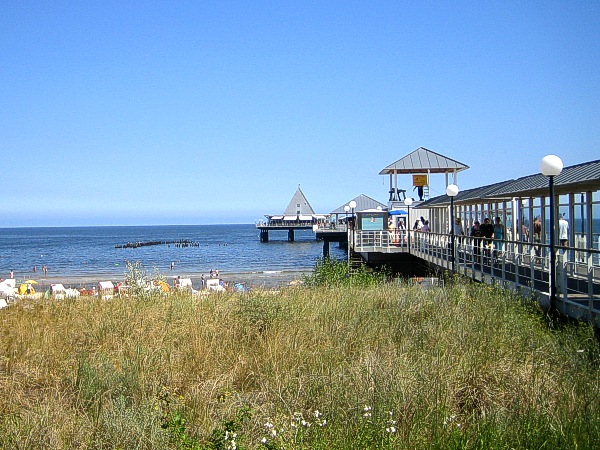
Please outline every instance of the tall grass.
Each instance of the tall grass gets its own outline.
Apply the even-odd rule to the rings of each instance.
[[[314,287],[245,294],[215,294],[203,299],[187,295],[155,296],[125,300],[44,301],[18,304],[0,312],[0,449],[115,449],[294,448],[319,449],[377,448],[409,449],[428,448],[593,448],[600,439],[600,351],[592,329],[582,323],[550,328],[535,306],[507,291],[479,284],[451,283],[445,288],[424,289],[400,283],[354,285],[329,287],[316,283]]]

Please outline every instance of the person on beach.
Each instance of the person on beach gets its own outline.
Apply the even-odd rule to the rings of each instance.
[[[175,265],[176,264],[172,261],[170,265],[170,269],[173,270]]]
[[[201,288],[204,289],[205,289],[206,281],[203,273],[201,276]]]
[[[10,279],[13,279],[14,277],[14,272],[11,268],[10,275]]]

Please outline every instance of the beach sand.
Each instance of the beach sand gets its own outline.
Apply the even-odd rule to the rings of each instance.
[[[219,278],[231,285],[235,283],[242,283],[253,288],[277,288],[297,284],[301,281],[304,275],[308,275],[312,270],[287,271],[258,272],[241,272],[233,273],[221,272]],[[49,275],[38,274],[39,276],[33,278],[37,283],[34,287],[37,292],[42,292],[49,289],[50,285],[60,283],[66,288],[82,289],[85,288],[90,289],[97,285],[99,281],[111,281],[115,284],[124,282],[125,278],[124,274],[102,275],[93,275],[89,274],[83,275]],[[191,273],[175,272],[172,274],[164,275],[168,283],[173,286],[175,277],[179,276],[182,278],[191,278],[194,289],[200,289],[202,273]],[[16,280],[18,286],[26,279],[18,277]],[[204,273],[205,280],[209,278],[209,274]]]

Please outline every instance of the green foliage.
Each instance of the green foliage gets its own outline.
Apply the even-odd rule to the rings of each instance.
[[[239,448],[237,442],[238,434],[242,429],[245,423],[251,419],[252,415],[252,409],[247,406],[243,406],[238,409],[234,418],[224,421],[221,427],[217,427],[212,431],[207,448],[213,450],[231,450]]]
[[[367,267],[362,265],[352,272],[349,272],[348,262],[344,261],[327,258],[321,258],[316,263],[312,274],[304,276],[304,283],[309,286],[369,286],[379,284],[389,278],[389,274],[387,270],[372,271]]]
[[[146,299],[162,294],[162,290],[158,283],[158,282],[166,280],[165,276],[159,272],[155,267],[154,274],[151,278],[143,267],[140,261],[126,261],[125,281],[134,296],[141,299]]]

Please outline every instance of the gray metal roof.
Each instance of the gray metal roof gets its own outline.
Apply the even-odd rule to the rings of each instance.
[[[430,150],[419,146],[416,150],[383,169],[379,174],[381,175],[394,174],[407,174],[430,173],[452,173],[461,171],[469,168],[469,166]]]
[[[505,181],[486,186],[460,191],[454,201],[456,203],[471,203],[485,198],[497,200],[501,198],[547,196],[548,192],[549,181],[547,177],[541,174],[534,174],[514,180]],[[563,193],[591,191],[600,190],[600,160],[597,160],[563,168],[560,175],[554,177],[555,192],[558,196]],[[419,207],[442,207],[450,204],[450,198],[445,194],[430,199],[422,203]]]
[[[356,201],[357,205],[354,212],[358,212],[370,209],[377,209],[378,206],[385,210],[387,207],[386,205],[374,199],[363,194],[362,194],[342,205],[331,212],[330,214],[345,214],[344,206],[348,205],[349,202],[353,200]]]
[[[298,188],[284,212],[284,215],[298,215],[296,214],[305,215],[311,215],[316,214],[303,193],[298,185]]]
[[[555,193],[557,194],[573,192],[574,188],[579,192],[583,192],[588,190],[593,191],[600,189],[600,160],[596,160],[589,162],[583,163],[563,168],[562,173],[554,178]],[[495,192],[488,194],[488,197],[498,197],[511,196],[529,197],[542,196],[547,195],[549,183],[549,178],[539,173],[537,174],[528,176],[517,179],[507,183]]]
[[[497,183],[489,185],[460,191],[453,201],[456,203],[467,203],[476,202],[497,192],[497,190],[512,182],[513,181],[506,181]],[[420,204],[420,207],[444,207],[450,204],[450,198],[445,194],[443,194],[430,199]]]

